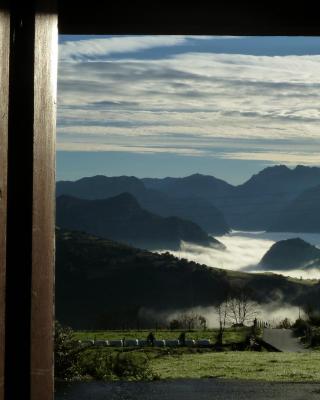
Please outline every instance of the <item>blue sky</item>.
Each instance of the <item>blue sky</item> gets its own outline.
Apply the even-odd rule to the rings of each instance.
[[[320,37],[238,37],[172,36],[60,36],[59,55],[58,96],[57,179],[74,179],[97,174],[114,175],[134,175],[140,177],[185,176],[196,172],[213,175],[235,184],[241,183],[267,165],[284,164],[293,167],[297,164],[320,165],[318,153],[320,142]]]

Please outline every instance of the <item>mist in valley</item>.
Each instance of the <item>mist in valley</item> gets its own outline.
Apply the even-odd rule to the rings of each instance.
[[[282,240],[299,237],[309,243],[320,248],[320,234],[302,233],[255,232],[233,231],[231,233],[217,238],[222,243],[226,246],[226,250],[220,250],[196,245],[184,242],[181,243],[181,249],[178,251],[170,251],[174,256],[210,266],[211,267],[247,272],[267,272],[256,265],[275,242]],[[282,271],[267,271],[295,278],[310,279],[320,279],[320,272],[318,269],[309,269],[307,270],[297,269]]]
[[[170,325],[170,321],[179,319],[184,315],[200,315],[206,318],[207,324],[207,328],[219,328],[219,318],[216,306],[210,306],[204,307],[198,306],[196,307],[166,311],[160,311],[147,308],[142,308],[139,313],[139,317],[143,319],[150,320],[156,319],[159,324]],[[275,327],[287,317],[292,323],[297,319],[304,316],[303,311],[298,307],[283,303],[280,298],[278,301],[266,304],[255,304],[256,318],[262,321],[267,321],[271,326]],[[231,327],[233,322],[228,318],[226,326]],[[250,318],[245,324],[250,326],[253,322]]]

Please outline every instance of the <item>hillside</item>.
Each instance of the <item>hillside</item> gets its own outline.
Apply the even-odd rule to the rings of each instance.
[[[96,176],[83,178],[76,181],[63,181],[57,182],[56,189],[57,196],[66,195],[89,200],[104,199],[116,196],[126,192],[132,194],[143,208],[162,217],[169,217],[174,216],[192,221],[201,227],[205,231],[214,235],[222,235],[230,231],[223,214],[210,202],[204,198],[199,198],[198,194],[189,195],[185,193],[176,198],[173,192],[169,194],[152,188],[147,188],[142,180],[137,178],[128,176],[110,177],[100,175]]]
[[[225,248],[222,244],[207,234],[198,226],[192,222],[175,217],[164,218],[142,209],[134,197],[128,193],[125,193],[108,199],[100,200],[86,200],[68,196],[61,196],[57,198],[56,219],[58,225],[63,228],[84,231],[88,233],[130,244],[137,247],[152,249],[180,249],[180,241],[184,241],[204,246],[215,246],[221,249]]]
[[[307,232],[314,233],[320,233],[320,185],[318,185],[305,191],[298,196],[286,207],[282,210],[278,219],[269,226],[269,231]]]
[[[320,272],[320,250],[316,247],[299,238],[294,238],[292,239],[284,240],[274,243],[263,257],[259,264],[263,269],[278,270],[289,270],[298,269],[319,268]]]
[[[242,287],[249,291],[252,298],[262,303],[278,302],[302,305],[312,299],[314,306],[320,307],[320,285],[310,285],[302,281],[290,280],[280,275],[266,274],[252,274],[228,271],[209,267],[185,260],[176,258],[168,253],[162,254],[152,253],[108,240],[99,238],[84,233],[65,231],[58,228],[56,235],[56,315],[59,320],[76,328],[86,329],[103,327],[114,328],[133,327],[154,324],[154,319],[163,312],[167,312],[199,306],[208,306],[218,304],[233,287]]]

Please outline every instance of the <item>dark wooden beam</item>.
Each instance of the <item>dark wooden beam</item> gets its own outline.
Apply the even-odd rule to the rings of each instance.
[[[10,16],[9,11],[4,8],[0,10],[0,86],[1,90],[0,99],[0,400],[4,400],[4,365],[5,343],[5,292],[6,270],[6,234],[7,190],[7,162],[8,140],[8,100],[9,78],[9,59],[10,37]]]
[[[276,1],[220,1],[214,0],[208,1],[200,0],[196,2],[152,1],[147,2],[140,0],[130,2],[123,0],[114,1],[98,0],[85,1],[69,0],[58,0],[59,22],[59,34],[173,34],[238,35],[319,35],[320,31],[315,4],[307,4],[293,3],[289,5]]]
[[[10,71],[9,94],[9,129],[8,152],[8,195],[7,218],[7,263],[6,286],[6,314],[5,322],[6,334],[5,373],[5,399],[14,398],[20,398],[24,395],[28,395],[30,391],[30,301],[32,261],[32,185],[32,175],[33,165],[32,161],[33,115],[34,27],[34,15],[31,4],[30,11],[24,10],[20,7],[11,5],[10,14],[11,23],[10,42]]]
[[[55,127],[57,52],[57,16],[53,1],[49,0],[27,2],[11,1],[10,7],[11,19],[9,101],[8,181],[6,283],[5,349],[5,399],[23,399],[28,400],[53,399],[53,293],[54,271],[55,139]]]
[[[6,9],[2,0],[0,4],[0,254],[0,399],[53,400],[53,301],[54,255],[55,118],[57,51],[57,14],[54,0],[10,0]],[[93,0],[84,2],[77,0],[58,0],[59,14],[59,29],[62,34],[173,34],[262,35],[320,35],[320,27],[317,14],[312,7],[291,4],[290,9],[280,9],[279,4],[268,2],[248,5],[244,2],[198,2],[194,5],[157,2],[146,3],[139,1],[126,2],[122,0],[114,1]],[[4,283],[7,290],[4,297]]]

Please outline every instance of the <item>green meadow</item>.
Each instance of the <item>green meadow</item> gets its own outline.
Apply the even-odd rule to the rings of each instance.
[[[89,339],[98,340],[103,339],[107,340],[122,339],[146,339],[151,330],[107,330],[105,331],[77,331],[73,334],[76,340],[85,340]],[[224,344],[239,343],[244,341],[250,332],[250,328],[227,328],[224,334]],[[206,330],[198,330],[186,332],[186,339],[210,339],[214,343],[216,342],[218,331],[217,329],[208,329]],[[181,332],[181,330],[152,330],[157,340],[168,339],[178,339]]]
[[[89,347],[82,350],[81,355],[81,364],[86,366],[99,364],[104,360],[109,358],[126,357],[122,360],[128,360],[139,368],[142,364],[148,366],[139,379],[144,379],[145,375],[150,379],[214,378],[229,379],[242,379],[284,382],[320,382],[320,350],[315,350],[305,353],[283,353],[262,351],[258,352],[252,351],[232,351],[232,344],[244,342],[251,328],[230,328],[225,331],[223,351],[217,351],[213,348],[190,348],[186,347],[168,348],[147,347],[143,348],[127,348]],[[144,330],[131,330],[129,331],[78,331],[74,333],[74,338],[78,340],[95,339],[104,339],[108,340],[124,338],[129,339],[145,339],[150,331]],[[210,339],[214,343],[217,336],[218,330],[211,330],[186,332],[186,339]],[[157,330],[153,331],[157,339],[177,339],[182,331]],[[99,377],[96,370],[91,376]],[[112,380],[120,378],[108,376]],[[104,371],[100,377],[104,376]]]

